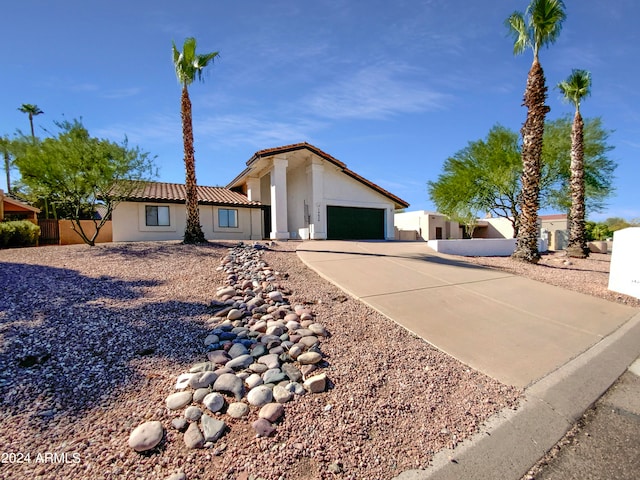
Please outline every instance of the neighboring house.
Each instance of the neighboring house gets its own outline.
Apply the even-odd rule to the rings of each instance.
[[[463,238],[462,228],[457,221],[452,221],[446,216],[439,213],[421,210],[416,211],[396,213],[394,223],[398,233],[398,239],[405,240],[424,240],[459,239]]]
[[[25,203],[11,196],[6,195],[2,189],[0,189],[0,221],[11,220],[28,220],[38,225],[37,215],[40,211],[39,209]]]
[[[408,207],[408,203],[350,170],[340,161],[307,142],[258,151],[246,162],[247,168],[225,187],[198,187],[200,219],[207,240],[224,239],[250,240],[273,239],[394,239],[394,213],[396,209]],[[186,223],[185,185],[151,182],[142,182],[126,201],[118,204],[112,214],[113,241],[176,240],[182,239]]]
[[[265,237],[279,239],[394,239],[394,210],[408,207],[408,203],[352,171],[342,162],[308,143],[290,145],[258,151],[246,163],[248,167],[229,183],[228,188],[247,195],[248,200],[260,202],[265,208],[264,227]]]
[[[543,233],[543,237],[547,239],[550,250],[563,250],[567,247],[569,228],[568,218],[567,214],[554,214],[550,215],[540,215],[539,218],[541,225],[541,229]]]
[[[186,225],[186,185],[155,182],[139,182],[138,186],[125,201],[118,203],[112,213],[112,238],[114,242],[125,241],[182,240]],[[221,187],[198,186],[200,220],[205,237],[209,240],[223,239],[256,240],[262,239],[262,212],[260,203],[248,200],[246,196]]]

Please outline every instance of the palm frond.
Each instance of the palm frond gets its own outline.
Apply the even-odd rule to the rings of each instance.
[[[559,36],[562,28],[562,23],[566,19],[565,6],[562,0],[532,0],[526,11],[529,18],[529,24],[532,34],[531,40],[534,48],[534,55],[536,55],[540,47],[553,44]]]
[[[574,69],[568,78],[557,85],[558,89],[562,92],[566,100],[570,102],[579,110],[581,100],[589,96],[591,92],[591,75],[589,71],[578,69]]]
[[[519,12],[514,12],[509,16],[505,22],[505,24],[514,40],[514,55],[518,55],[524,52],[530,44],[530,33],[527,27],[523,14]]]

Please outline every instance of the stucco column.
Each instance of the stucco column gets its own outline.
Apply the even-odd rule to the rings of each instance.
[[[260,179],[256,177],[249,177],[246,179],[247,191],[247,197],[249,201],[254,201],[261,202],[261,198]]]
[[[324,200],[324,166],[320,163],[313,162],[308,166],[306,172],[309,180],[310,200],[309,212],[310,216],[310,239],[327,239],[326,216],[326,206]]]
[[[287,171],[288,161],[284,158],[274,158],[270,176],[271,202],[271,228],[270,239],[289,239],[287,212]]]

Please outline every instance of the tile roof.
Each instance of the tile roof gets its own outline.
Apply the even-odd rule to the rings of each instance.
[[[268,149],[264,149],[257,152],[246,162],[247,168],[232,181],[229,185],[230,186],[236,182],[250,171],[251,165],[261,158],[289,152],[306,149],[314,153],[320,157],[339,167],[345,174],[392,200],[403,208],[407,208],[410,204],[374,183],[368,180],[351,170],[347,168],[346,164],[316,147],[306,142],[302,142]]]
[[[186,202],[186,186],[181,184],[158,182],[135,182],[135,185],[131,192],[127,194],[128,201],[146,201],[182,203]],[[241,193],[235,192],[223,187],[197,186],[198,195],[198,199],[201,204],[232,205],[255,207],[260,206],[260,202],[249,201],[247,197]]]

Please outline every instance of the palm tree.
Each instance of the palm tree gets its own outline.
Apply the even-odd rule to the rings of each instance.
[[[11,142],[9,138],[5,136],[0,137],[0,151],[4,159],[4,163],[6,174],[7,193],[11,195],[11,181],[10,177],[11,159],[11,153],[10,148]]]
[[[580,104],[582,99],[590,95],[591,83],[591,74],[585,70],[574,69],[571,74],[566,80],[559,83],[558,87],[564,95],[565,99],[575,106],[575,113],[572,126],[571,141],[570,183],[571,199],[571,208],[569,218],[569,236],[567,252],[570,257],[585,258],[590,254],[587,247],[585,225],[585,197],[584,166],[584,125],[580,110]]]
[[[184,237],[184,243],[190,244],[206,242],[199,219],[197,188],[195,169],[194,147],[192,123],[192,107],[188,91],[188,87],[195,79],[202,80],[203,70],[220,52],[214,52],[203,54],[196,54],[196,39],[191,37],[184,40],[182,52],[178,51],[174,41],[172,48],[174,64],[178,80],[182,86],[181,103],[181,112],[184,147],[184,157],[186,177],[186,199],[187,221]]]
[[[541,170],[541,159],[545,117],[550,109],[545,103],[547,88],[543,70],[539,60],[539,51],[542,46],[549,45],[556,41],[561,30],[562,23],[566,16],[563,0],[532,0],[524,13],[514,12],[505,22],[514,39],[514,54],[518,55],[531,48],[534,56],[532,66],[529,70],[523,104],[527,107],[527,116],[521,131],[523,144],[522,149],[523,172],[521,178],[520,202],[521,206],[521,224],[518,232],[516,248],[511,258],[537,264],[540,257],[537,246],[538,236],[538,217]]]
[[[32,139],[35,140],[34,128],[33,123],[33,117],[44,113],[37,105],[31,104],[23,104],[17,109],[20,111],[28,114],[30,125]]]

